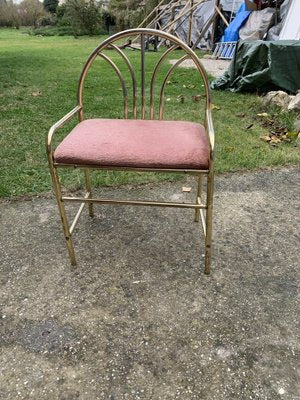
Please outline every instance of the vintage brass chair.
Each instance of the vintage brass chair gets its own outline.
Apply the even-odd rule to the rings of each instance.
[[[89,215],[93,217],[93,203],[110,204],[191,208],[195,210],[195,221],[201,220],[205,237],[205,273],[209,275],[211,260],[213,186],[214,175],[213,166],[214,134],[211,113],[210,91],[206,73],[197,56],[184,42],[167,33],[151,29],[132,29],[118,33],[103,41],[90,55],[81,73],[78,90],[78,105],[50,128],[47,141],[47,152],[52,180],[70,259],[72,266],[76,264],[72,239],[73,232],[84,206],[88,205]],[[164,172],[182,172],[196,175],[198,179],[198,189],[195,203],[185,203],[100,199],[92,196],[90,173],[90,169],[95,169]],[[164,93],[171,75],[177,66],[187,59],[192,59],[204,83],[205,101],[204,124],[181,121],[164,121]],[[93,62],[99,56],[111,66],[121,83],[124,100],[124,119],[84,119],[83,90],[86,76]],[[57,169],[63,167],[82,168],[85,174],[86,194],[79,197],[63,195]],[[145,43],[148,38],[167,42],[168,49],[162,54],[153,71],[149,88],[150,111],[146,110],[145,65]],[[137,79],[128,55],[130,50],[124,50],[120,43],[125,38],[128,44],[133,37],[140,40],[141,63],[140,78],[141,84],[140,113],[138,113]],[[176,48],[185,54],[174,64],[170,65],[162,84],[157,104],[155,107],[155,84],[158,72],[162,64]],[[79,117],[79,122],[54,151],[52,142],[55,132],[75,115]],[[127,86],[120,69],[110,56],[113,52],[123,61],[132,83],[132,108],[128,108]],[[72,224],[68,224],[65,208],[66,202],[77,202],[81,204]],[[205,203],[201,198],[202,176],[207,177],[207,190]],[[155,120],[156,107],[158,112],[158,119]],[[128,119],[130,110],[133,118]]]

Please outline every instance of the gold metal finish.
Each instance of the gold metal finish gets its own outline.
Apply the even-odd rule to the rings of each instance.
[[[141,34],[141,91],[142,111],[142,119],[145,119],[145,35],[143,34]]]
[[[102,42],[90,55],[83,69],[80,77],[77,95],[78,105],[50,128],[47,140],[47,154],[54,191],[58,206],[69,255],[72,265],[76,264],[72,238],[73,233],[85,206],[88,205],[89,215],[93,217],[93,204],[109,204],[184,208],[195,210],[195,221],[201,220],[205,237],[205,274],[210,273],[211,253],[212,226],[213,183],[214,177],[213,163],[214,151],[214,132],[211,113],[211,106],[209,85],[206,74],[199,59],[192,49],[178,38],[168,33],[150,29],[137,28],[118,33]],[[83,90],[85,79],[90,67],[97,56],[101,57],[111,65],[120,80],[124,99],[124,116],[128,119],[128,97],[125,81],[120,70],[112,59],[102,52],[106,49],[111,49],[123,59],[129,70],[131,77],[133,93],[133,118],[137,119],[137,85],[135,73],[128,57],[115,43],[124,38],[130,39],[134,36],[140,37],[141,43],[141,118],[146,119],[145,58],[145,36],[156,37],[169,41],[171,46],[160,58],[154,68],[150,83],[150,119],[155,119],[154,102],[154,88],[158,72],[162,64],[174,49],[179,48],[185,53],[168,71],[161,86],[159,101],[159,119],[163,119],[164,109],[164,94],[168,79],[179,64],[188,58],[193,60],[203,80],[206,99],[204,124],[210,143],[210,161],[208,170],[148,168],[139,168],[123,166],[113,167],[102,165],[90,165],[62,164],[54,162],[54,152],[52,148],[53,135],[76,114],[81,122],[84,118],[83,109]],[[197,175],[198,179],[197,195],[194,203],[181,203],[134,200],[100,199],[92,196],[90,173],[90,169],[100,169],[118,171],[126,171],[182,173]],[[66,168],[80,168],[84,170],[85,177],[86,195],[78,197],[63,196],[57,169]],[[81,203],[71,226],[69,227],[65,209],[65,202]],[[207,194],[205,203],[201,198],[201,189],[204,174],[207,178]],[[197,6],[193,4],[188,11],[184,9],[184,13],[192,12]]]
[[[194,175],[203,174],[208,174],[209,170],[204,170],[182,169],[171,169],[147,168],[125,167],[119,167],[121,166],[115,167],[111,166],[87,165],[68,164],[54,163],[54,167],[71,168],[69,167],[76,168],[86,168],[99,169],[117,171],[122,171],[145,172],[156,172],[181,173]]]
[[[202,183],[202,175],[199,175],[198,177],[198,181],[197,194],[196,200],[199,204],[199,200],[201,202]],[[195,222],[199,222],[200,212],[199,210],[195,210]]]
[[[213,162],[211,162],[211,168],[207,181],[207,197],[206,202],[207,206],[206,217],[206,224],[205,247],[205,273],[208,274],[210,273],[211,263],[211,254],[212,232],[212,219],[213,199],[214,181]]]
[[[82,202],[78,211],[71,225],[69,231],[70,229],[70,231],[71,236],[75,228],[83,210],[85,205],[85,202]],[[89,198],[91,193],[87,192],[84,198],[85,199]],[[92,203],[88,203],[88,205],[92,205]],[[62,199],[63,201],[63,198]]]
[[[91,203],[108,204],[128,205],[149,206],[168,207],[187,208],[202,209],[206,209],[206,205],[198,203],[194,204],[190,203],[185,203],[163,202],[146,201],[126,200],[102,199],[95,198],[81,197],[70,197],[66,196],[62,197],[62,201],[73,202]]]
[[[176,62],[169,70],[163,82],[162,87],[160,93],[159,112],[159,120],[163,120],[164,110],[164,91],[170,76],[177,67],[184,61],[189,58],[189,55],[185,55]]]
[[[88,168],[86,168],[84,169],[85,179],[87,194],[88,192],[90,198],[92,195],[91,189],[91,185],[90,172]],[[88,204],[89,213],[90,217],[93,217],[94,215],[93,208],[93,204],[91,203]]]
[[[126,120],[128,117],[128,99],[127,90],[126,86],[125,81],[119,69],[113,61],[107,56],[101,52],[99,52],[98,55],[99,56],[106,60],[113,68],[117,74],[121,84],[123,93],[124,103],[124,116]]]
[[[157,74],[158,71],[163,62],[171,52],[172,52],[179,47],[177,45],[173,45],[166,51],[163,54],[160,58],[155,67],[151,78],[150,85],[150,118],[151,120],[154,119],[154,86]]]
[[[113,44],[111,44],[111,46],[123,59],[127,65],[129,69],[131,76],[132,80],[133,94],[133,118],[136,119],[137,117],[137,104],[136,106],[137,98],[137,88],[136,77],[134,71],[134,70],[130,61],[123,51],[117,46]]]

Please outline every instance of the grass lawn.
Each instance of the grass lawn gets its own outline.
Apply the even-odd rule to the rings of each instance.
[[[22,34],[22,30],[0,29],[0,196],[7,197],[33,193],[49,192],[51,185],[45,150],[45,138],[50,126],[76,105],[76,92],[78,78],[85,60],[102,38],[97,37],[75,39],[71,37],[36,37]],[[217,142],[216,151],[216,172],[233,171],[299,163],[300,159],[299,149],[292,143],[283,143],[276,147],[272,147],[259,139],[267,130],[256,115],[263,111],[257,96],[246,94],[234,94],[220,91],[212,93],[215,107],[213,114]],[[122,116],[122,94],[119,89],[119,83],[109,66],[100,60],[93,67],[94,74],[89,75],[86,82],[85,101],[85,117],[101,117],[116,118]],[[166,118],[201,121],[202,115],[198,107],[203,108],[204,100],[195,103],[192,97],[204,91],[196,71],[187,69],[178,69],[171,78],[166,93]],[[119,173],[96,172],[93,176],[93,184],[102,185],[142,182],[158,179],[166,179],[166,175]],[[78,189],[82,181],[80,171],[64,171],[64,183],[70,189]],[[160,55],[155,53],[147,53],[146,69],[148,81],[152,70]],[[277,113],[275,118],[284,122],[290,130],[296,115]],[[139,65],[139,52],[128,51],[133,63]],[[181,95],[185,97],[183,104],[177,97]],[[175,58],[179,57],[180,52],[176,52]],[[169,180],[173,175],[167,175]],[[68,131],[64,129],[63,134]]]

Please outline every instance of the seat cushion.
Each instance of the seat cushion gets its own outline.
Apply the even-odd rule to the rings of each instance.
[[[182,169],[208,169],[209,165],[210,150],[209,141],[203,126],[196,123],[181,121],[126,120],[116,119],[90,119],[79,123],[59,145],[54,154],[55,163],[83,165],[115,167],[157,168]]]

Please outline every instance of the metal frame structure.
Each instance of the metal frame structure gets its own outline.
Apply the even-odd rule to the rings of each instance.
[[[214,12],[210,18],[205,23],[202,28],[198,33],[198,37],[194,43],[192,43],[192,33],[194,29],[194,15],[198,7],[202,5],[209,0],[161,0],[158,4],[146,17],[137,28],[145,28],[156,29],[178,36],[177,31],[180,26],[188,19],[188,28],[186,44],[193,49],[196,49],[198,45],[210,27],[213,26],[211,43],[208,44],[208,48],[212,50],[214,43],[214,33],[216,21],[218,16],[223,19],[224,23],[228,26],[228,23],[222,12],[222,8],[220,5],[220,0],[215,0],[214,8]],[[159,48],[165,41],[164,40],[158,43]],[[166,23],[162,23],[163,19],[166,19]],[[138,40],[135,40],[131,43],[133,44]],[[167,19],[170,16],[170,20]]]
[[[205,70],[195,52],[186,44],[173,35],[157,30],[141,28],[137,28],[118,33],[103,41],[90,55],[83,69],[80,77],[77,96],[79,104],[51,127],[48,134],[46,147],[53,187],[57,202],[71,264],[76,265],[72,236],[77,223],[86,203],[87,204],[90,216],[94,216],[93,204],[109,204],[190,208],[195,210],[195,222],[201,220],[205,237],[205,273],[210,274],[211,256],[212,225],[213,190],[214,186],[214,132],[211,114],[211,105],[209,85]],[[209,170],[180,169],[160,168],[161,169],[149,168],[110,167],[99,165],[81,165],[56,163],[54,157],[53,138],[58,129],[75,116],[79,117],[79,122],[84,120],[82,96],[85,78],[91,65],[96,58],[100,57],[107,61],[113,69],[120,80],[124,97],[124,119],[128,119],[128,95],[124,79],[118,67],[103,51],[107,49],[114,49],[123,60],[130,72],[132,83],[132,96],[133,118],[138,119],[137,100],[137,80],[131,63],[127,56],[116,43],[121,39],[139,35],[141,43],[144,44],[147,36],[156,36],[170,41],[173,45],[163,53],[153,71],[150,86],[150,119],[155,119],[154,94],[154,84],[161,65],[172,51],[179,48],[186,53],[168,70],[160,91],[158,120],[162,120],[164,116],[164,91],[170,76],[178,65],[188,58],[193,60],[202,78],[206,95],[204,125],[210,144]],[[97,169],[151,172],[178,172],[192,174],[198,176],[198,188],[195,203],[183,203],[167,202],[100,199],[92,196],[90,169]],[[58,173],[58,169],[67,167],[84,169],[86,193],[83,197],[67,196],[63,195]],[[145,120],[146,101],[145,78],[145,46],[141,45],[141,107],[140,118]],[[81,203],[73,222],[69,225],[65,209],[65,202]],[[201,196],[203,176],[207,178],[207,187],[206,202],[204,203]]]

